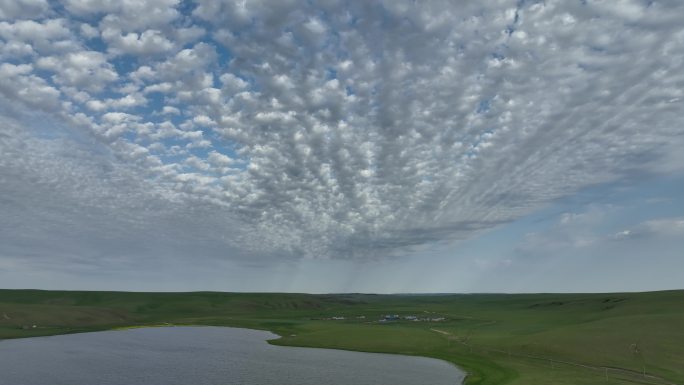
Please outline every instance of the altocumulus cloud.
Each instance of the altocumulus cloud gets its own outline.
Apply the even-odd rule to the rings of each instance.
[[[59,254],[88,265],[93,259],[177,252],[237,258],[274,255],[331,258],[370,258],[399,254],[420,245],[466,238],[526,214],[543,204],[583,188],[640,173],[668,173],[681,170],[684,74],[684,3],[676,1],[524,1],[423,2],[178,1],[0,0],[0,201],[3,254],[14,257]]]

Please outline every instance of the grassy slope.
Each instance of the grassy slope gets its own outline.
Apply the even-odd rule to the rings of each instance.
[[[185,293],[68,292],[24,290],[0,290],[0,339],[108,329],[123,326],[171,323],[240,326],[274,331],[284,337],[271,343],[280,344],[421,355],[440,358],[455,363],[469,372],[468,384],[567,384],[684,383],[684,291],[612,294],[457,295],[410,296],[281,294]],[[404,321],[381,324],[372,321],[387,313],[448,318],[447,322],[414,322]],[[345,321],[320,320],[332,316],[347,316]],[[608,370],[608,380],[604,367],[623,368],[634,372]],[[662,377],[665,381],[640,375],[645,368],[647,374]],[[572,364],[584,364],[595,368],[577,366]],[[24,330],[25,325],[38,326]],[[363,315],[365,319],[354,318]]]

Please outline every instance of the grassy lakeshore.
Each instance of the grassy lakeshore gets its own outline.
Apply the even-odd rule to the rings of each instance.
[[[574,384],[684,384],[684,290],[640,293],[582,294],[524,294],[510,295],[488,294],[456,295],[373,295],[355,294],[321,295],[268,293],[219,293],[215,292],[157,293],[0,290],[0,339],[29,337],[144,326],[187,325],[210,325],[244,327],[271,331],[282,336],[272,344],[429,356],[452,362],[468,372],[467,384],[514,384],[523,385]],[[400,315],[401,320],[377,322],[387,314]],[[414,315],[419,321],[402,318]]]

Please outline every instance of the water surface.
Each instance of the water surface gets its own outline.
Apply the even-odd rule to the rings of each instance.
[[[133,384],[162,385],[356,385],[362,384],[373,385],[455,385],[463,383],[463,373],[453,365],[443,361],[421,357],[341,351],[336,350],[271,346],[264,340],[277,337],[272,333],[247,329],[216,327],[168,327],[99,332],[0,341],[0,384],[43,385],[129,385]]]

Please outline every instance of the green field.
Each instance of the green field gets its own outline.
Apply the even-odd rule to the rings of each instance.
[[[133,326],[179,324],[237,326],[273,331],[283,337],[270,342],[279,345],[319,347],[428,356],[443,359],[454,363],[469,373],[467,384],[516,384],[525,385],[574,384],[684,384],[684,290],[640,293],[586,294],[529,294],[511,295],[489,294],[455,295],[376,295],[354,294],[327,295],[195,292],[191,293],[154,293],[0,290],[0,339],[82,332]],[[414,321],[406,320],[377,322],[386,314],[434,319],[444,317],[443,321]],[[346,317],[342,320],[327,319],[333,317]]]

